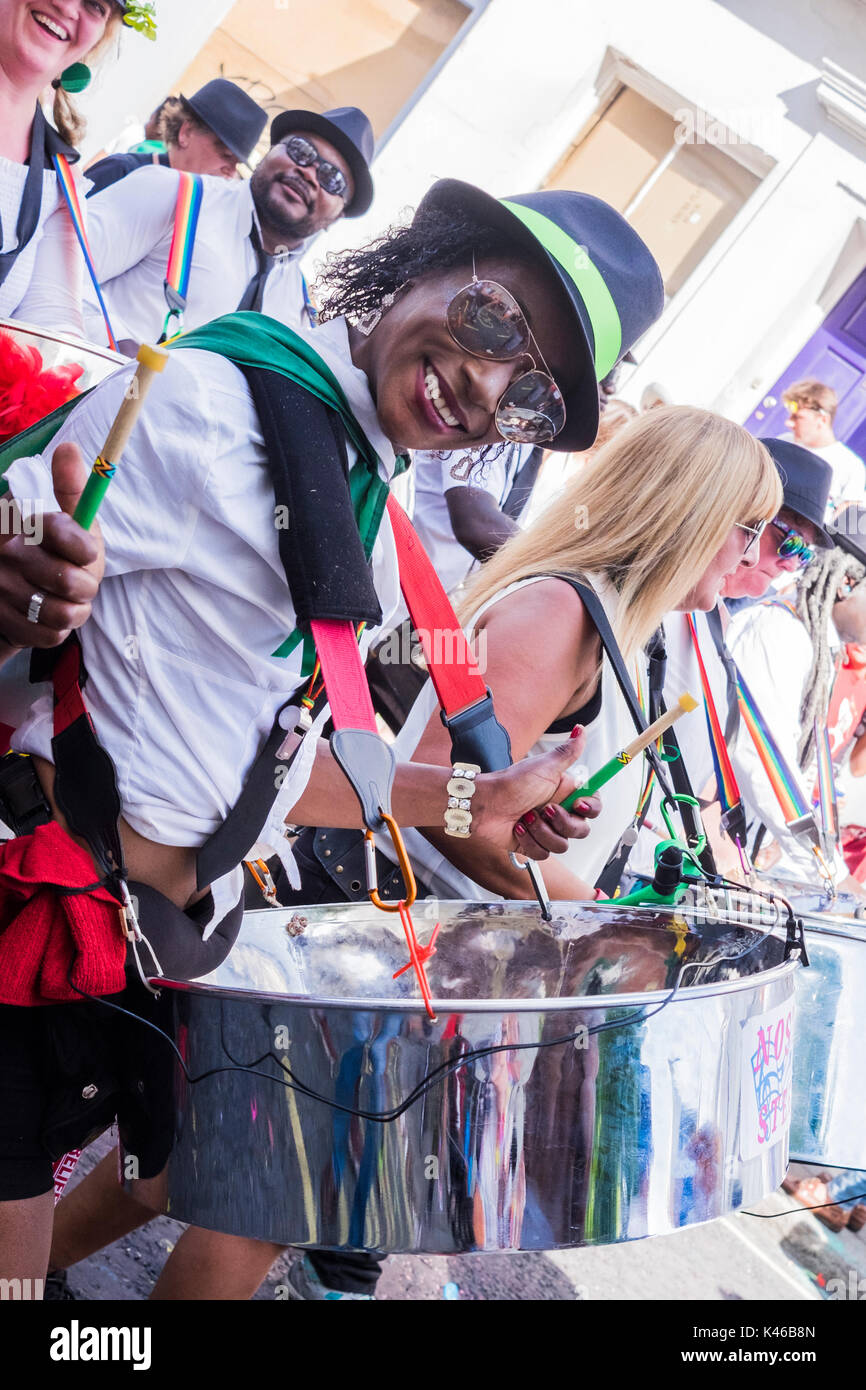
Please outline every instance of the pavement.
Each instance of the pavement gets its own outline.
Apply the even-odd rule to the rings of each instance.
[[[455,1257],[397,1255],[387,1261],[376,1294],[378,1301],[441,1300],[446,1284],[457,1284],[462,1301],[631,1301],[690,1298],[701,1301],[735,1300],[792,1302],[840,1298],[866,1299],[866,1232],[833,1234],[781,1190],[743,1212],[668,1235],[617,1245],[548,1252],[473,1254]],[[161,1217],[71,1269],[69,1285],[80,1300],[146,1300],[184,1227],[169,1218]],[[300,1253],[294,1251],[276,1261],[255,1300],[282,1300],[288,1266]],[[70,1183],[70,1188],[111,1148],[107,1135],[84,1154]],[[792,1164],[791,1176],[817,1174],[816,1168]]]

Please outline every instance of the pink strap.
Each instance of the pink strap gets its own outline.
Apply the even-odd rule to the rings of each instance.
[[[324,620],[312,620],[310,626],[320,662],[332,718],[336,729],[350,728],[363,729],[378,734],[376,722],[368,685],[353,624],[348,621]]]

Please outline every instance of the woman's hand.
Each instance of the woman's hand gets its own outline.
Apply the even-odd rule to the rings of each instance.
[[[103,574],[104,550],[98,527],[87,532],[72,520],[72,514],[89,475],[78,446],[67,442],[56,449],[52,461],[54,495],[62,511],[42,515],[42,539],[38,544],[18,527],[19,534],[0,534],[0,634],[6,643],[0,659],[4,659],[17,647],[51,648],[63,642],[71,630],[81,627],[88,617]],[[27,611],[33,594],[43,595],[38,622],[27,621]]]
[[[569,813],[557,804],[577,787],[567,769],[578,760],[586,739],[581,730],[567,741],[545,754],[522,760],[505,771],[478,776],[472,808],[473,820],[471,838],[478,849],[485,847],[503,852],[515,851],[534,859],[545,859],[552,853],[562,853],[567,849],[569,840],[583,838],[590,833],[589,821],[599,814],[601,803],[597,796],[582,798]]]

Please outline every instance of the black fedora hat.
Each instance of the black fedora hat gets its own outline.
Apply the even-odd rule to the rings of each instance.
[[[661,274],[649,249],[620,214],[593,195],[563,190],[548,190],[497,200],[473,185],[448,179],[433,184],[419,204],[418,214],[429,208],[464,211],[481,223],[503,231],[515,245],[546,264],[556,276],[571,306],[574,325],[576,384],[566,396],[566,424],[548,447],[563,452],[586,449],[595,441],[599,420],[598,385],[661,313],[665,300]]]
[[[811,451],[793,442],[770,437],[760,439],[772,457],[779,473],[783,488],[785,507],[812,523],[816,530],[816,544],[823,548],[830,548],[834,542],[824,523],[832,479],[832,468],[826,461]]]
[[[248,162],[267,122],[267,113],[241,88],[227,79],[217,78],[210,81],[188,98],[182,95],[182,99],[236,157],[241,162]]]
[[[301,110],[291,110],[280,113],[272,122],[270,136],[272,146],[289,134],[298,131],[308,131],[323,136],[341,153],[348,163],[354,182],[354,196],[343,212],[346,217],[357,217],[366,212],[372,203],[374,190],[369,166],[375,152],[375,141],[371,123],[363,111],[355,107],[342,107],[320,113]]]

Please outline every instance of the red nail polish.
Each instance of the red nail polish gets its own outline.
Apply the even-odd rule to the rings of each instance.
[[[583,726],[577,724],[572,730],[570,736],[571,739],[577,738],[583,731]]]
[[[526,826],[530,826],[536,821],[536,817],[534,812],[530,811],[523,816],[523,824]]]
[[[544,807],[542,813],[548,820],[554,820],[556,813],[555,808],[550,805]]]
[[[523,826],[517,823],[514,828],[516,835],[520,836],[525,834],[526,832]]]

